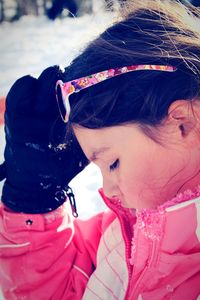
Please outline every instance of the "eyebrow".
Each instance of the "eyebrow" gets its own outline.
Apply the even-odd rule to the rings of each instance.
[[[90,157],[89,156],[89,160],[95,162],[93,161],[97,160],[98,155],[99,155],[109,150],[111,148],[109,147],[102,147],[102,148],[95,150],[94,149]]]

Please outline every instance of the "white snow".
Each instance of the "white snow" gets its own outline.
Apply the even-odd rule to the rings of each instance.
[[[74,57],[83,49],[86,44],[106,28],[114,20],[114,15],[108,12],[104,12],[99,8],[91,15],[87,15],[77,18],[68,18],[58,19],[54,22],[50,21],[44,15],[37,18],[33,16],[24,17],[18,22],[11,24],[6,22],[0,25],[0,95],[6,95],[13,82],[18,78],[26,74],[30,74],[37,77],[46,67],[56,64],[60,64],[66,67]],[[102,185],[100,173],[96,166],[90,165],[70,183],[75,193],[77,206],[80,217],[87,217],[95,212],[103,210],[105,207],[98,193],[98,188]],[[4,160],[3,159],[4,139],[3,126],[0,129],[0,161]],[[0,192],[1,194],[2,183],[0,184]]]

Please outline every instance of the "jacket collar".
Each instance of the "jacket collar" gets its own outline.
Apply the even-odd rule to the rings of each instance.
[[[115,212],[120,221],[125,242],[132,244],[130,256],[130,261],[132,265],[135,260],[135,254],[137,250],[138,239],[144,240],[144,245],[147,241],[155,242],[162,242],[162,251],[173,254],[179,252],[183,253],[192,251],[196,249],[200,250],[200,185],[194,191],[188,190],[183,193],[178,194],[177,196],[157,208],[153,210],[147,209],[136,210],[134,209],[129,209],[122,207],[119,201],[110,199],[106,197],[102,189],[98,190],[101,196],[108,207]],[[144,247],[140,254],[144,253]],[[149,249],[145,249],[145,251]]]

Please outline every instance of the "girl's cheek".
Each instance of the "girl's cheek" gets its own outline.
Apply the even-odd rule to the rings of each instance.
[[[120,189],[123,195],[125,196],[128,195],[126,196],[133,194],[135,186],[134,183],[134,176],[132,172],[122,172],[124,171],[120,172],[119,177],[119,181],[118,179]]]
[[[120,188],[124,201],[126,205],[124,206],[131,208],[143,208],[147,206],[148,206],[149,198],[150,195],[145,192],[147,189],[147,179],[145,175],[141,170],[139,167],[137,169],[133,168],[127,166],[126,170],[125,171],[121,173]]]

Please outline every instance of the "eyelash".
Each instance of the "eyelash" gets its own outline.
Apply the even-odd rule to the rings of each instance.
[[[110,165],[109,169],[110,167],[110,171],[113,171],[119,167],[119,159],[116,159],[118,160],[114,160],[116,161],[111,165]]]

